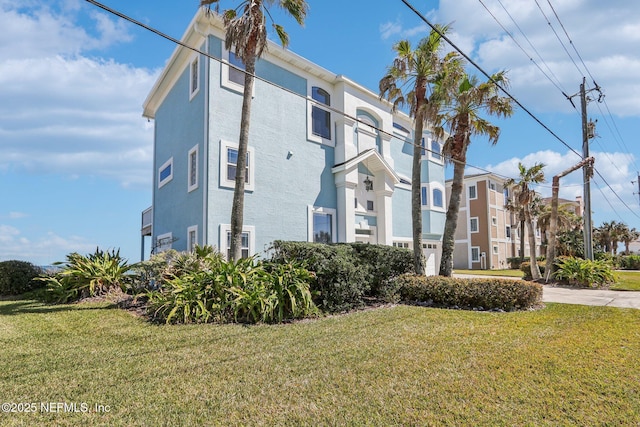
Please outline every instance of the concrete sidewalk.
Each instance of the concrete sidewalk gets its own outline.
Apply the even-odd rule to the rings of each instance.
[[[636,291],[623,291],[601,290],[573,288],[567,288],[544,285],[542,302],[547,302],[571,304],[615,307],[640,309],[640,292]],[[489,277],[503,279],[521,280],[521,279],[502,276],[490,276],[459,274],[454,274],[454,277],[467,278],[478,278]]]

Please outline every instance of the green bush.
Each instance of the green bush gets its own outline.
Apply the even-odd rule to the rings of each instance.
[[[294,263],[278,264],[263,261],[258,263],[252,258],[227,262],[217,257],[207,257],[210,261],[204,261],[201,267],[194,268],[166,280],[158,290],[152,290],[147,293],[149,314],[155,319],[171,323],[242,322],[253,323],[260,322],[273,323],[302,318],[317,314],[317,309],[312,299],[310,284],[315,278],[309,271]]]
[[[413,271],[412,251],[405,249],[388,246],[357,243],[341,244],[324,244],[316,243],[275,241],[272,246],[272,260],[276,262],[285,262],[294,261],[303,262],[308,269],[316,274],[316,280],[312,287],[317,295],[315,301],[322,310],[330,312],[339,312],[363,307],[370,299],[387,301],[397,299],[397,290],[395,283],[391,279],[405,273]]]
[[[487,310],[499,309],[509,311],[520,309],[527,309],[540,303],[542,296],[542,288],[540,284],[519,280],[487,278],[465,279],[437,276],[419,276],[407,274],[395,279],[398,283],[402,300],[408,302],[427,303],[443,307],[456,307],[468,309],[475,308]]]
[[[531,265],[529,261],[525,261],[527,262],[523,262],[520,266],[520,270],[524,273],[523,279],[526,280],[532,280]],[[543,278],[546,270],[546,262],[545,264],[544,259],[542,260],[538,260],[538,265],[540,272],[540,273]]]
[[[561,257],[556,262],[556,269],[554,276],[556,279],[564,282],[571,286],[575,286],[593,288],[600,288],[605,287],[614,282],[615,278],[611,264],[605,261],[599,260],[594,261],[571,257]]]
[[[619,267],[625,270],[640,270],[640,255],[625,255],[620,258]]]
[[[85,256],[75,253],[67,254],[67,261],[53,264],[62,266],[60,270],[48,277],[40,278],[47,285],[47,299],[59,303],[65,303],[87,297],[102,295],[114,289],[126,290],[128,278],[126,274],[130,267],[125,259],[120,256],[119,250],[103,251],[97,248],[95,253]]]
[[[43,270],[29,262],[16,260],[0,261],[0,295],[19,295],[45,286],[41,281],[35,280],[38,276],[42,274]]]

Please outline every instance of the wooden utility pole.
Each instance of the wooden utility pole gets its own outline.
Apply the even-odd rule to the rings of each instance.
[[[583,169],[583,177],[584,187],[583,191],[584,207],[583,217],[584,219],[584,257],[589,260],[593,260],[593,251],[592,230],[593,232],[592,219],[590,185],[590,181],[592,173],[592,165],[584,164]],[[582,123],[583,143],[582,147],[583,153],[583,159],[589,158],[589,125],[587,121],[587,115],[586,80],[583,76],[583,81],[580,87],[581,108],[582,116]]]
[[[547,246],[546,257],[545,279],[545,283],[548,283],[553,273],[556,251],[556,242],[557,226],[558,208],[559,186],[560,177],[561,178],[578,169],[587,166],[592,167],[594,162],[594,157],[589,157],[568,169],[554,176],[552,180],[552,189],[551,210],[550,227]]]

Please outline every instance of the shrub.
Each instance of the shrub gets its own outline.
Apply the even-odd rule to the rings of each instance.
[[[286,262],[293,261],[304,262],[307,268],[316,274],[316,280],[311,289],[317,292],[315,300],[319,307],[328,312],[338,312],[363,307],[370,298],[388,301],[396,300],[398,296],[396,285],[391,279],[405,273],[413,271],[412,254],[410,250],[388,246],[358,243],[340,244],[326,244],[303,242],[293,242],[275,241],[272,246],[272,260],[276,262]]]
[[[0,261],[0,295],[19,295],[43,287],[44,283],[35,279],[44,272],[43,270],[29,262],[16,260]]]
[[[594,261],[571,257],[560,257],[556,263],[556,270],[553,276],[558,280],[563,281],[572,286],[595,288],[605,287],[609,284],[614,282],[615,278],[612,267],[608,262],[599,260]]]
[[[526,280],[532,280],[531,265],[529,261],[528,261],[521,263],[520,269],[524,274],[523,279]],[[540,273],[543,278],[546,270],[546,265],[544,261],[545,260],[538,260],[538,265],[540,272]]]
[[[315,278],[307,270],[296,264],[275,264],[268,262],[256,262],[254,258],[227,262],[223,260],[196,271],[190,271],[167,280],[160,289],[148,292],[148,309],[153,318],[171,323],[244,322],[252,323],[261,322],[271,323],[311,316],[317,313],[317,309],[313,302],[309,284]]]
[[[67,254],[67,262],[57,263],[53,265],[62,265],[61,269],[49,277],[39,279],[46,283],[49,300],[60,303],[64,303],[86,297],[102,295],[114,289],[126,290],[128,278],[126,274],[130,267],[125,259],[120,256],[119,250],[103,251],[97,248],[95,253],[85,256],[75,253]]]
[[[530,308],[540,303],[542,296],[542,288],[540,284],[518,280],[487,278],[465,279],[437,276],[420,276],[405,274],[396,279],[398,283],[402,300],[409,302],[431,303],[438,306],[449,307],[493,309],[501,309],[507,311]]]
[[[621,269],[628,270],[640,270],[640,255],[626,255],[621,257],[619,265]]]

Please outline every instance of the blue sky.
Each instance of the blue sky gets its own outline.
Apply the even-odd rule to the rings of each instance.
[[[0,125],[0,260],[24,259],[41,265],[63,260],[69,252],[91,253],[96,248],[118,248],[132,262],[140,259],[140,213],[151,204],[153,124],[142,118],[142,104],[175,45],[139,27],[122,21],[81,0],[0,0]],[[555,84],[569,95],[577,94],[583,75],[592,88],[590,73],[606,95],[606,104],[589,103],[589,117],[598,119],[597,136],[591,143],[591,154],[596,157],[596,167],[617,196],[597,176],[591,191],[595,225],[614,219],[640,229],[640,221],[636,179],[640,161],[637,131],[640,125],[640,8],[626,0],[538,0],[537,4],[529,0],[412,0],[415,7],[434,23],[452,23],[451,39],[487,71],[508,70],[513,95],[572,148],[581,151],[581,118]],[[357,1],[309,0],[310,8],[305,28],[298,28],[294,21],[276,13],[276,20],[287,28],[291,38],[290,49],[327,69],[346,76],[373,90],[393,59],[392,44],[405,37],[415,43],[430,30],[401,0]],[[467,163],[508,176],[515,176],[519,160],[529,166],[543,161],[548,180],[580,159],[520,109],[510,120],[501,121],[502,135],[496,147],[475,139],[469,151]],[[104,4],[179,39],[197,10],[198,2],[104,0]],[[572,199],[582,191],[580,172],[563,179],[561,196]],[[527,53],[523,52],[481,4],[485,5]],[[550,195],[550,183],[537,188],[544,195]],[[236,0],[222,0],[222,7],[238,4]],[[553,85],[535,64],[555,81]],[[569,38],[581,56],[576,56]]]

